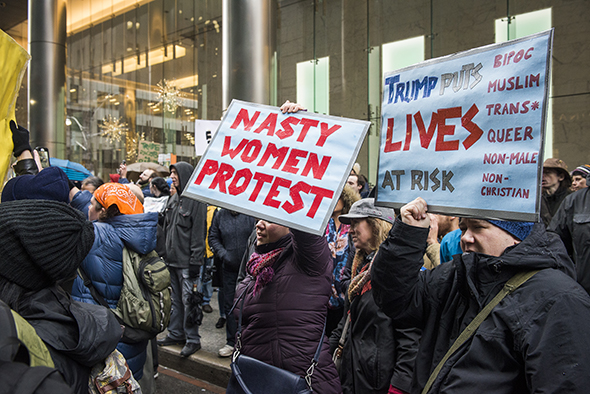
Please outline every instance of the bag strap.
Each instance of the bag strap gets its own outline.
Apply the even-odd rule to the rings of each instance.
[[[500,291],[478,314],[462,332],[431,374],[421,394],[427,394],[445,363],[455,351],[473,335],[481,324],[487,317],[495,306],[504,298],[510,294],[534,275],[541,270],[535,270],[516,273],[510,280],[508,280]]]
[[[235,301],[233,306],[228,314],[229,317],[237,305],[241,298],[241,305],[239,313],[238,324],[236,335],[236,345],[235,350],[232,357],[232,363],[235,362],[240,353],[241,347],[241,340],[242,318],[243,309],[245,301],[245,295],[250,287],[250,283]],[[322,334],[310,366],[307,370],[305,378],[306,382],[311,390],[311,379],[314,372],[315,367],[318,365],[321,352],[322,345],[324,341],[325,336],[327,319],[327,314],[325,319]]]
[[[334,359],[343,357],[342,356],[343,348],[344,348],[346,341],[346,336],[351,322],[351,318],[350,313],[347,313],[347,316],[345,324],[341,335],[338,342],[338,346],[334,354],[333,360]]]
[[[99,304],[109,309],[110,307],[104,298],[97,290],[94,286],[91,280],[84,270],[80,264],[78,269],[78,273],[83,280],[85,285],[89,290],[94,300]]]

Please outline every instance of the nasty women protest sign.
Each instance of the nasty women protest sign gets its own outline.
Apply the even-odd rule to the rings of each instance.
[[[369,127],[369,122],[315,114],[304,112],[282,114],[279,108],[233,100],[217,131],[194,172],[183,194],[193,198],[293,228],[319,235],[323,233]]]
[[[464,216],[533,221],[538,221],[540,206],[540,182],[547,99],[547,91],[552,35],[552,30],[509,42],[488,46],[428,61],[385,75],[382,108],[382,123],[377,192],[377,204],[398,208],[419,196],[428,201],[429,211]]]

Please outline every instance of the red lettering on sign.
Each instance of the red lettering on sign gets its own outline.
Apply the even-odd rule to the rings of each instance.
[[[200,172],[195,181],[195,184],[200,185],[206,175],[211,175],[218,171],[218,162],[214,160],[208,159],[204,164]]]
[[[324,197],[325,198],[332,198],[334,194],[333,191],[318,187],[314,186],[310,189],[310,193],[315,195],[313,202],[307,214],[308,217],[313,218],[317,212],[318,209]]]
[[[280,177],[275,177],[274,181],[271,186],[269,191],[263,203],[263,205],[269,206],[275,208],[279,208],[281,202],[273,198],[278,196],[280,192],[278,190],[279,187],[289,188],[291,184],[291,181]]]
[[[250,163],[256,159],[262,148],[262,142],[259,140],[251,140],[246,146],[241,156],[242,161],[247,162],[245,163]]]
[[[478,108],[474,103],[461,119],[462,126],[471,133],[463,142],[463,144],[466,150],[470,148],[474,143],[478,141],[483,134],[483,132],[479,126],[472,121],[473,117],[479,112]]]
[[[283,127],[283,130],[278,130],[275,135],[281,139],[284,139],[293,135],[295,131],[294,130],[291,126],[291,125],[295,125],[299,124],[300,120],[294,117],[289,117],[281,122],[281,126]]]
[[[252,178],[252,174],[250,170],[246,168],[239,170],[236,173],[231,183],[228,188],[229,194],[234,196],[240,194],[246,190]],[[239,180],[243,180],[242,184],[238,186]]]
[[[236,148],[232,149],[230,149],[231,143],[231,136],[226,136],[224,140],[224,145],[222,150],[221,157],[222,157],[229,154],[231,159],[235,158],[242,150],[248,143],[249,141],[248,139],[244,139],[240,142]]]
[[[276,125],[277,119],[277,115],[276,113],[272,113],[268,115],[268,116],[256,130],[254,130],[254,133],[260,133],[264,130],[267,130],[267,135],[269,136],[273,136],[275,132]]]
[[[269,143],[262,157],[257,166],[264,166],[268,160],[271,156],[277,159],[272,167],[274,169],[278,169],[284,160],[286,156],[289,149],[288,147],[284,147],[277,149],[276,145],[272,143]]]
[[[296,167],[299,163],[299,158],[307,157],[308,153],[309,152],[297,149],[292,149],[286,162],[282,169],[282,171],[288,172],[293,174],[297,173],[299,169]]]
[[[310,119],[302,118],[300,124],[303,125],[303,126],[298,138],[297,139],[298,142],[303,142],[308,132],[311,127],[316,127],[319,123],[319,121]]]
[[[217,172],[209,188],[210,189],[214,189],[218,186],[221,193],[227,193],[226,188],[226,182],[232,177],[235,170],[231,165],[225,163],[221,163]]]
[[[257,182],[251,195],[249,198],[250,201],[255,202],[264,184],[264,183],[268,183],[272,182],[273,178],[273,176],[257,172],[254,174],[254,178]]]
[[[244,130],[246,131],[250,131],[251,127],[252,127],[259,116],[260,115],[260,111],[256,111],[253,117],[249,119],[249,115],[247,109],[243,108],[241,108],[234,122],[230,128],[232,129],[236,129],[242,121],[244,124]]]
[[[458,150],[459,140],[455,140],[445,141],[444,138],[446,136],[454,135],[455,125],[446,125],[446,119],[453,118],[457,118],[461,117],[461,107],[454,107],[450,108],[440,109],[438,112],[438,131],[436,143],[435,148],[436,151],[445,151]]]
[[[393,137],[394,119],[395,118],[388,118],[387,121],[388,121],[387,125],[386,138],[384,149],[384,152],[388,153],[386,152],[398,151],[401,149],[401,145],[402,145],[401,141],[398,141],[394,143],[392,141]]]
[[[300,195],[301,192],[308,194],[311,190],[311,186],[306,183],[301,181],[296,184],[292,187],[291,187],[289,192],[290,196],[294,203],[287,201],[283,203],[282,207],[287,213],[291,214],[304,208],[304,204],[302,199]]]
[[[342,127],[339,125],[335,125],[331,127],[328,127],[328,124],[322,122],[320,125],[321,131],[321,135],[316,144],[316,146],[318,146],[323,147],[325,142],[327,138],[339,129]]]
[[[303,176],[307,176],[311,170],[313,173],[313,177],[316,179],[321,180],[331,160],[331,156],[324,156],[319,164],[317,153],[310,153],[308,160],[301,174]]]

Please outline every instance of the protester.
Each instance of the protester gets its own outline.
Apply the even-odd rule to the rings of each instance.
[[[563,242],[569,255],[575,263],[578,283],[582,285],[586,291],[590,294],[590,194],[590,188],[586,187],[571,194],[566,197],[557,211],[550,224],[547,230],[557,233]]]
[[[93,221],[95,232],[95,244],[81,265],[81,269],[91,282],[93,287],[104,299],[111,309],[116,309],[123,283],[123,258],[124,248],[128,248],[142,255],[150,252],[156,248],[156,230],[158,214],[153,212],[143,214],[143,206],[127,185],[114,183],[106,183],[98,188],[93,195],[88,211],[88,218]],[[136,343],[130,343],[120,342],[117,348],[126,359],[136,380],[141,379],[146,358],[147,340]],[[75,280],[72,290],[72,297],[79,301],[94,304],[100,303],[93,298],[90,289],[86,287],[83,278],[79,276]]]
[[[391,388],[392,392],[409,392],[411,387],[413,366],[418,348],[419,329],[401,329],[393,326],[391,318],[380,311],[373,299],[371,287],[371,263],[380,244],[387,236],[395,217],[394,209],[375,207],[372,197],[355,202],[352,206],[349,213],[339,216],[341,222],[350,226],[350,232],[356,251],[352,267],[352,279],[348,289],[344,315],[338,327],[330,337],[331,353],[337,348],[345,326],[349,323],[345,333],[340,376],[343,393],[389,393]]]
[[[208,313],[212,313],[213,311],[210,302],[213,295],[213,276],[216,270],[214,263],[214,253],[209,242],[209,231],[218,207],[211,205],[207,205],[207,219],[206,242],[205,263],[201,268],[200,276],[201,276],[199,291],[203,294],[203,312]],[[218,300],[220,316],[215,326],[218,328],[222,328],[225,323],[225,314],[222,306],[223,298],[222,296],[223,292],[219,290],[218,295]],[[220,326],[220,321],[224,323]]]
[[[229,311],[233,305],[238,274],[242,257],[247,247],[248,238],[256,223],[256,219],[250,216],[226,209],[219,209],[213,218],[213,222],[209,231],[209,243],[216,257],[222,261],[222,270],[224,303],[224,311]],[[228,357],[232,355],[234,349],[237,326],[235,319],[231,318],[226,321],[226,345],[217,352],[220,357]]]
[[[586,179],[589,174],[590,176],[590,165],[586,164],[581,166],[580,166],[573,170],[571,174],[572,179],[572,183],[571,190],[576,191],[588,187]]]
[[[462,218],[460,223],[463,254],[431,271],[420,271],[429,224],[426,202],[420,197],[403,207],[387,239],[380,247],[373,265],[372,274],[375,300],[393,320],[396,326],[417,327],[423,329],[411,393],[420,393],[427,383],[429,376],[463,330],[516,273],[537,273],[501,301],[475,331],[474,335],[451,355],[435,378],[429,392],[478,393],[490,392],[497,393],[585,393],[590,382],[590,360],[586,349],[590,348],[590,338],[586,333],[590,323],[590,297],[575,281],[574,267],[558,237],[545,231],[543,224]]]
[[[569,173],[565,162],[556,158],[546,159],[543,165],[542,186],[541,213],[541,217],[545,225],[548,226],[552,218],[555,214],[560,205],[567,195],[571,193],[570,187],[571,185],[571,177]]]
[[[144,202],[144,212],[163,212],[167,205],[168,200],[170,196],[170,189],[167,183],[163,178],[159,177],[155,177],[150,181],[149,188],[152,195],[151,197],[145,197]]]
[[[93,246],[95,238],[93,225],[85,219],[81,213],[62,202],[43,200],[23,200],[0,203],[0,254],[2,261],[0,265],[0,299],[5,302],[31,324],[46,345],[55,366],[62,374],[75,393],[82,394],[88,393],[88,380],[91,367],[105,359],[115,348],[122,334],[121,328],[114,315],[104,307],[76,302],[57,285],[60,281],[75,276],[77,268]]]
[[[339,217],[348,213],[351,207],[360,197],[355,189],[347,184],[344,187],[327,225],[325,234],[331,253],[333,261],[332,288],[332,293],[329,301],[326,328],[326,335],[329,337],[342,318],[344,312],[345,294],[347,289],[343,286],[342,281],[345,276],[350,280],[350,272],[346,272],[347,263],[354,255],[355,250],[352,242],[349,243],[349,237],[350,224],[341,223]]]
[[[90,193],[94,193],[95,190],[103,184],[104,184],[104,181],[98,177],[94,176],[91,176],[83,180],[82,184],[80,189],[89,191]]]
[[[241,353],[264,362],[297,374],[303,377],[310,366],[324,329],[332,276],[332,261],[325,237],[313,235],[261,220],[256,224],[257,232],[257,240],[256,251],[250,258],[247,264],[248,275],[238,286],[236,290],[237,297],[245,297],[242,313]],[[334,364],[331,359],[327,342],[323,342],[319,363],[315,368],[312,380],[313,391],[326,394],[342,392]],[[239,316],[241,302],[238,302],[234,315]]]
[[[152,169],[145,169],[139,176],[139,178],[136,183],[140,188],[142,192],[144,197],[154,197],[150,189],[150,184],[151,180],[157,177],[161,177],[161,175],[156,171]],[[125,160],[119,165],[119,176],[118,183],[125,184],[133,183],[128,180],[127,175],[127,165]]]
[[[173,303],[171,317],[167,337],[157,341],[159,346],[164,346],[182,344],[181,357],[188,357],[201,348],[198,326],[187,324],[188,308],[188,297],[194,285],[198,285],[201,267],[204,263],[207,219],[207,208],[206,204],[181,195],[188,182],[194,167],[188,163],[182,161],[170,166],[171,178],[177,191],[169,200],[165,214],[164,231],[166,235],[166,262],[170,271]]]
[[[427,265],[425,257],[425,268],[431,269],[437,266],[441,263],[447,262],[451,260],[453,255],[461,253],[460,244],[459,218],[455,216],[448,216],[444,215],[430,214],[430,231],[427,240],[428,245],[426,255],[432,257]],[[448,233],[452,235],[447,237]]]

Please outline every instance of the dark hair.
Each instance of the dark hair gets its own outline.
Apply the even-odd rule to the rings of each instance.
[[[169,187],[167,182],[161,177],[156,177],[151,180],[151,184],[164,195],[169,195],[170,193],[170,187]]]
[[[83,180],[82,185],[83,186],[89,184],[97,188],[104,184],[104,181],[100,178],[95,176],[91,176]]]
[[[112,204],[103,212],[101,211],[98,218],[99,221],[105,221],[116,216],[123,215],[116,204]],[[105,208],[97,201],[95,201],[95,204],[100,208],[96,210],[99,210],[103,208]]]

